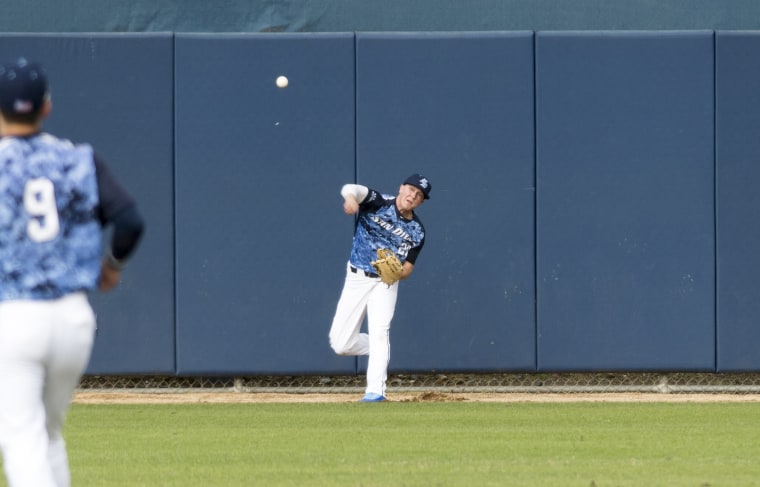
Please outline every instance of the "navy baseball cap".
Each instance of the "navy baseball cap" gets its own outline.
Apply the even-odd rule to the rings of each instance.
[[[39,64],[27,62],[23,57],[12,63],[7,63],[0,65],[0,109],[3,113],[23,115],[38,113],[49,93],[47,78],[43,68]]]
[[[406,184],[414,186],[421,190],[424,196],[424,199],[430,199],[429,194],[432,186],[427,178],[419,174],[413,174],[406,179],[403,184]]]

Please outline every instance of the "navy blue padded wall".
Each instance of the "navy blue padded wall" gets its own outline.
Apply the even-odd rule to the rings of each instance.
[[[169,34],[130,34],[108,35],[53,34],[49,35],[0,35],[0,60],[12,59],[21,56],[40,61],[47,69],[53,92],[53,112],[44,129],[73,141],[91,143],[123,184],[135,197],[146,220],[147,231],[139,249],[123,274],[121,285],[110,294],[92,293],[91,300],[98,317],[98,330],[87,374],[165,374],[174,372],[173,205],[172,141],[173,137],[173,37]]]
[[[533,370],[535,366],[534,264],[533,32],[505,33],[357,33],[357,182],[394,195],[405,177],[419,170],[432,181],[431,199],[417,209],[427,231],[426,243],[410,279],[400,284],[399,298],[391,332],[392,354],[391,371],[420,371]],[[348,246],[350,235],[342,236]]]
[[[760,245],[760,163],[760,98],[757,91],[760,86],[760,32],[716,32],[716,88],[717,220],[718,317],[717,348],[717,367],[719,371],[757,371],[760,367],[760,356],[757,345],[760,340],[760,282],[757,277],[760,270],[760,260],[758,252]]]
[[[537,125],[538,370],[714,370],[715,361],[715,327],[713,105],[713,32],[663,33],[582,33],[542,32],[536,34]]]
[[[354,224],[343,215],[340,186],[354,176],[354,34],[318,34],[192,35],[176,36],[177,336],[177,362],[179,375],[218,374],[355,372],[355,361],[335,356],[326,339],[342,282],[347,257],[345,237]],[[285,74],[291,82],[285,90],[276,87],[275,78]]]

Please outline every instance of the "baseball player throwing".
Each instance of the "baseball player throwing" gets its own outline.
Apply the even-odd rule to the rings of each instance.
[[[42,120],[52,111],[47,81],[42,67],[22,60],[0,66],[0,443],[5,473],[10,487],[58,487],[70,485],[68,460],[62,433],[64,418],[73,393],[88,362],[94,338],[95,317],[85,293],[97,287],[107,292],[119,283],[121,267],[133,251],[143,231],[143,220],[132,199],[116,181],[104,163],[94,155],[91,146],[74,144],[41,131]],[[113,225],[110,247],[104,258],[101,246],[103,225]]]
[[[330,345],[337,355],[368,355],[367,386],[362,402],[384,402],[390,351],[389,331],[395,308],[399,281],[409,277],[425,241],[425,230],[414,210],[429,197],[431,185],[427,178],[415,173],[402,183],[397,196],[385,195],[365,186],[354,184],[345,184],[341,191],[344,201],[343,207],[346,214],[353,215],[358,214],[350,258],[347,265],[345,282],[329,334]],[[360,333],[360,328],[366,315],[368,333]]]

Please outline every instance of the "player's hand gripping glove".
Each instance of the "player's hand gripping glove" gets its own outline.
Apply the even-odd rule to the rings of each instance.
[[[389,249],[377,249],[377,260],[371,262],[371,264],[374,268],[379,276],[382,282],[388,285],[392,285],[400,279],[403,271],[403,267],[400,261],[394,252]]]

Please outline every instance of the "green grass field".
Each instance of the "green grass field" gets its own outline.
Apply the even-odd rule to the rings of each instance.
[[[340,403],[302,404],[73,405],[66,430],[74,486],[501,486],[760,486],[760,403],[489,403],[467,402],[393,402],[380,404]]]

